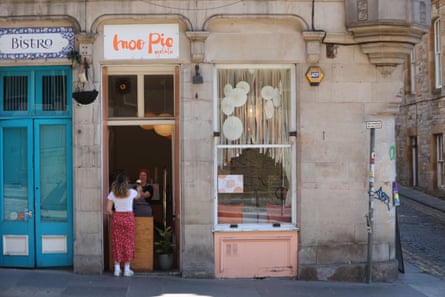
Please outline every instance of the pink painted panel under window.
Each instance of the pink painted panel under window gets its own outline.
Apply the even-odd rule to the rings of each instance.
[[[252,231],[246,232],[242,231],[236,232],[214,232],[215,248],[215,276],[219,278],[288,277],[293,277],[297,276],[298,230],[291,230],[289,231],[260,231],[256,232]]]

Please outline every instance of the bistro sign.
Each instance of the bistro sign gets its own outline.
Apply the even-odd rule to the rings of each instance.
[[[104,25],[104,58],[108,60],[154,59],[175,59],[179,57],[179,29],[178,24],[136,24],[132,25]]]
[[[0,59],[25,59],[48,58],[67,58],[73,47],[74,41],[74,32],[72,27],[35,27],[33,28],[0,28]]]

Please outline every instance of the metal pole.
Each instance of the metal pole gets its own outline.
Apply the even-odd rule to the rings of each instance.
[[[369,177],[369,201],[368,206],[369,206],[367,219],[368,231],[368,248],[367,277],[367,282],[371,284],[372,278],[372,262],[373,240],[373,230],[374,220],[373,216],[374,210],[374,199],[375,195],[374,191],[375,179],[375,128],[370,128],[370,157],[369,164],[370,168]]]

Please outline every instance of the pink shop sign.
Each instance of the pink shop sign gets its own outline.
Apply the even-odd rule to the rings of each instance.
[[[144,59],[175,59],[179,57],[179,28],[178,24],[132,24],[128,25],[104,25],[104,58],[107,60],[121,60]]]

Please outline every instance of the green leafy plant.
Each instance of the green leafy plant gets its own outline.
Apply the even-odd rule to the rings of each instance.
[[[155,246],[155,253],[158,254],[173,254],[175,250],[176,246],[176,245],[173,241],[173,232],[171,226],[169,226],[164,229],[163,229],[156,227],[155,228],[159,236],[157,240],[156,240],[154,244]]]
[[[81,62],[81,57],[82,59],[80,52],[77,50],[73,48],[67,55],[67,58],[71,60],[74,63],[75,60],[78,64],[79,63]]]

